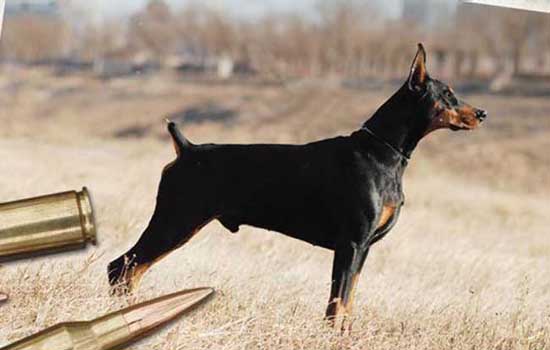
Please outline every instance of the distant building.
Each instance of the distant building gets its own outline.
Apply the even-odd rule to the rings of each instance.
[[[456,5],[454,1],[444,0],[402,0],[402,19],[406,21],[417,23],[422,26],[433,27],[450,24],[454,16],[456,9]]]
[[[59,3],[55,0],[11,0],[6,2],[5,9],[5,13],[6,17],[33,14],[31,15],[52,16],[59,16],[60,12]]]
[[[217,74],[220,79],[226,79],[230,78],[233,74],[235,65],[233,60],[231,57],[227,56],[223,56],[218,60],[217,69]]]

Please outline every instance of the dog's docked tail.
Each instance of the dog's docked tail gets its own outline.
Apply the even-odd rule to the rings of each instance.
[[[177,155],[179,156],[185,152],[186,150],[190,150],[193,146],[193,145],[189,140],[185,138],[179,130],[177,126],[172,120],[166,119],[167,125],[168,130],[171,136]]]

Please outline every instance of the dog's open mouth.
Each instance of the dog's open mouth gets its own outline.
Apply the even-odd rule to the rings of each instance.
[[[472,125],[468,124],[463,122],[458,125],[456,124],[451,124],[449,125],[449,129],[453,131],[466,130],[468,131],[476,129],[482,122],[481,121],[477,123],[475,123]]]
[[[465,130],[471,130],[467,126],[463,124],[464,125],[456,125],[452,124],[449,126],[450,130],[454,131]]]
[[[466,130],[471,130],[471,128],[467,127],[465,124],[461,125],[457,125],[451,124],[449,128],[453,131]]]

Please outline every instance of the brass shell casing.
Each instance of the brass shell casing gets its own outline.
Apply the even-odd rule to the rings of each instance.
[[[115,314],[98,322],[72,322],[62,323],[47,329],[33,336],[2,349],[3,350],[43,350],[47,349],[56,350],[104,350],[113,348],[126,342],[132,337],[124,318],[121,314]]]
[[[2,350],[47,350],[51,349],[60,350],[106,350],[121,344],[130,339],[131,335],[130,331],[122,315],[116,314],[109,317],[109,319],[103,319],[101,323],[93,322],[73,322],[60,324],[45,330],[26,339],[11,345]]]
[[[54,252],[82,248],[89,242],[95,245],[96,241],[96,229],[92,204],[88,190],[84,187],[81,192],[72,191],[26,199],[0,204],[0,261],[12,260],[17,258],[28,257]]]

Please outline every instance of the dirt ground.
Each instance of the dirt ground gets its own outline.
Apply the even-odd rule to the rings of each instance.
[[[352,335],[340,336],[321,321],[328,297],[332,252],[273,233],[245,226],[234,236],[217,223],[210,224],[188,244],[149,270],[135,296],[111,298],[106,276],[107,263],[125,251],[137,239],[150,218],[161,168],[175,157],[162,120],[168,116],[181,123],[184,134],[196,143],[305,142],[352,132],[394,91],[390,88],[377,91],[344,89],[335,81],[313,81],[274,85],[254,83],[192,83],[168,73],[103,81],[84,76],[55,77],[45,70],[11,69],[0,74],[0,172],[0,202],[87,186],[92,192],[97,213],[99,244],[84,251],[0,265],[0,290],[10,294],[10,301],[0,307],[0,346],[62,321],[90,319],[139,301],[186,288],[212,285],[219,293],[210,304],[135,345],[132,349],[389,349],[550,349],[550,236],[547,222],[550,209],[550,99],[483,95],[463,96],[470,103],[489,111],[489,120],[475,132],[438,131],[421,142],[405,175],[406,206],[395,229],[372,249],[359,283]]]

